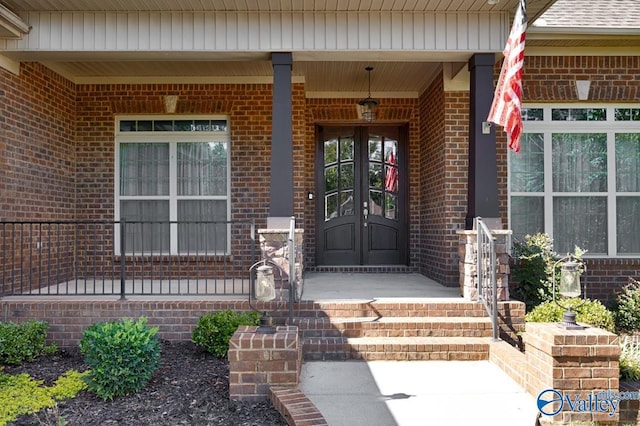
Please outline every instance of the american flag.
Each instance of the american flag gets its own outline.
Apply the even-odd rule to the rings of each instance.
[[[527,25],[526,0],[520,0],[518,9],[516,13],[509,37],[503,52],[504,60],[487,121],[503,126],[508,135],[509,147],[516,152],[520,152],[520,139],[522,131],[521,109],[522,89],[522,78],[524,57],[525,37]]]

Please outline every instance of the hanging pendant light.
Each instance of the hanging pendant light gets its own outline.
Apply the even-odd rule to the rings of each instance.
[[[379,101],[371,97],[371,72],[374,68],[368,65],[365,69],[368,74],[368,96],[364,99],[358,102],[363,120],[368,122],[372,122],[375,118],[375,108],[379,105]]]

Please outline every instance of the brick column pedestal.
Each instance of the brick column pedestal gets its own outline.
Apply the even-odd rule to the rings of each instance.
[[[617,336],[604,330],[589,327],[583,330],[566,330],[553,323],[527,323],[524,338],[527,363],[526,380],[526,389],[531,395],[538,396],[546,401],[560,398],[562,402],[554,402],[542,407],[545,414],[559,411],[555,416],[542,415],[540,420],[542,424],[581,422],[598,422],[598,424],[617,424],[620,410],[619,405],[613,414],[597,411],[611,408],[610,401],[606,401],[606,397],[618,392],[619,384],[619,363],[620,349]]]
[[[289,262],[288,244],[289,229],[259,229],[258,231],[262,257],[270,260],[282,268],[284,274],[282,284],[286,288],[280,288],[276,289],[284,293],[288,288]],[[303,268],[303,242],[304,230],[299,228],[295,230],[295,268],[296,273],[301,275]],[[288,293],[281,295],[284,300],[288,300]]]
[[[276,334],[259,334],[255,332],[258,327],[250,326],[240,326],[231,338],[228,355],[229,361],[229,385],[230,399],[245,401],[259,401],[268,399],[270,386],[289,387],[298,386],[302,361],[302,349],[299,340],[297,327],[276,327]]]
[[[459,252],[460,294],[467,300],[476,301],[478,299],[477,264],[477,230],[461,230],[457,232],[459,239]],[[497,238],[496,245],[496,260],[498,264],[497,285],[497,295],[498,301],[502,301],[509,300],[509,257],[507,250],[506,238],[511,235],[511,230],[492,230],[493,235]]]

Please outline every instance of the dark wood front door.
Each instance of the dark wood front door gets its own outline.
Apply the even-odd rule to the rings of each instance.
[[[407,194],[406,171],[405,128],[401,126],[346,126],[342,127],[320,126],[317,130],[316,170],[317,208],[317,265],[401,265],[407,263],[407,239],[406,200]]]

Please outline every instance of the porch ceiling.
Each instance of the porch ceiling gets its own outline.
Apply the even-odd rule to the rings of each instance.
[[[391,0],[328,0],[318,1],[296,0],[136,0],[29,0],[2,0],[0,2],[16,13],[32,11],[117,11],[121,12],[134,11],[245,11],[271,12],[290,11],[313,12],[359,12],[378,11],[401,12],[464,12],[515,11],[519,0],[501,0],[495,5],[488,4],[486,0],[407,0],[403,1]],[[528,2],[527,8],[530,19],[535,19],[557,0],[535,0]]]
[[[256,82],[271,81],[273,72],[268,52],[225,52],[217,51],[183,52],[179,51],[129,52],[102,51],[82,52],[42,50],[25,52],[0,52],[13,61],[40,61],[55,71],[77,83],[138,82]],[[366,65],[375,67],[371,75],[371,90],[374,97],[417,97],[432,80],[443,65],[455,73],[466,68],[466,63],[473,52],[375,51],[293,51],[293,77],[299,81],[304,81],[307,97],[328,97],[332,96],[359,97],[366,95],[367,86]],[[408,13],[449,12],[514,13],[519,0],[502,0],[496,5],[489,5],[486,0],[331,0],[317,1],[287,0],[32,0],[0,0],[3,5],[20,16],[28,13],[49,11],[60,12],[89,11],[138,12],[161,11],[184,12],[312,12],[404,12]],[[535,19],[557,0],[529,0],[528,11],[530,19]]]

